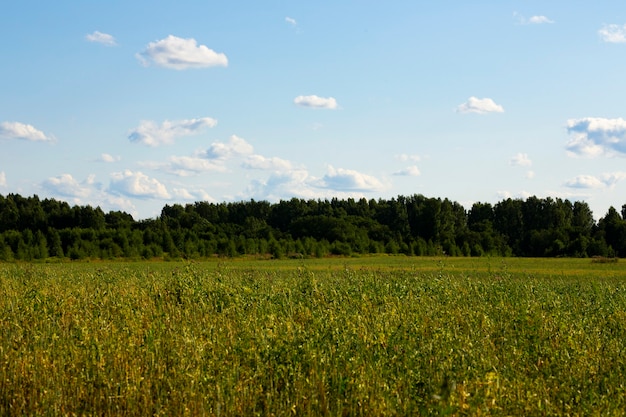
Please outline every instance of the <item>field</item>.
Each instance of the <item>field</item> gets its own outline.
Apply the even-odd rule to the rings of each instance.
[[[363,258],[292,260],[218,260],[202,262],[121,262],[0,264],[0,415],[151,415],[250,416],[523,415],[626,415],[626,270],[622,263],[603,263],[585,259],[455,258],[367,257]]]

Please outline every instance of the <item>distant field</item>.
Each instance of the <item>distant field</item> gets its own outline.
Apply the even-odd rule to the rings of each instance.
[[[465,258],[387,257],[285,260],[214,260],[203,262],[96,262],[20,264],[0,264],[0,415],[364,415],[625,415],[626,409],[626,267],[623,263],[594,262],[588,259]]]

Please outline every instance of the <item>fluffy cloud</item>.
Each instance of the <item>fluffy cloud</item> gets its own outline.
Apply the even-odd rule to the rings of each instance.
[[[94,31],[94,32],[85,36],[85,39],[90,42],[99,43],[108,46],[115,46],[116,44],[115,38],[112,35],[104,33],[98,31]]]
[[[606,173],[601,175],[600,178],[590,175],[580,175],[566,182],[565,186],[572,188],[595,189],[603,189],[612,187],[620,181],[626,179],[626,172],[616,172],[614,173]]]
[[[289,199],[294,197],[306,199],[339,198],[358,198],[363,197],[365,193],[382,189],[382,184],[376,178],[353,171],[329,167],[326,175],[322,179],[311,176],[305,169],[299,168],[282,171],[275,171],[265,180],[253,180],[244,194],[240,195],[239,198],[253,198],[258,200],[277,201],[281,199]]]
[[[146,175],[140,172],[134,172],[130,170],[126,170],[123,172],[111,173],[111,180],[109,190],[116,194],[139,198],[151,198],[170,199],[171,197],[165,186],[157,180]]]
[[[0,171],[0,187],[6,187],[7,185],[6,175],[4,171]]]
[[[294,99],[294,103],[299,106],[304,107],[316,108],[329,109],[338,109],[338,104],[335,98],[331,97],[326,98],[313,95],[309,96],[299,96]]]
[[[520,14],[516,12],[515,11],[514,16],[517,20],[518,20],[519,24],[525,25],[530,24],[550,24],[554,23],[554,21],[543,15],[536,15],[529,18],[527,18]]]
[[[336,169],[330,165],[327,173],[322,179],[320,183],[320,187],[340,191],[353,191],[368,192],[379,191],[384,188],[382,183],[374,177],[352,170],[344,169],[340,168]]]
[[[573,179],[569,180],[564,185],[571,188],[604,188],[605,184],[602,181],[595,177],[590,175],[579,175]]]
[[[286,17],[285,20],[288,23],[293,26],[295,26],[297,25],[297,21],[294,19],[290,17]]]
[[[601,38],[604,42],[613,43],[626,43],[626,25],[608,24],[610,25],[604,25],[598,32]]]
[[[170,35],[166,38],[155,42],[150,42],[144,51],[136,55],[145,67],[153,64],[157,66],[179,70],[191,68],[199,68],[219,66],[227,67],[228,60],[225,54],[216,52],[204,45],[198,45],[194,38],[185,39]]]
[[[91,191],[89,186],[93,184],[93,179],[91,176],[88,180],[81,184],[69,174],[63,174],[56,177],[51,177],[42,183],[43,187],[54,194],[65,197],[78,198],[85,198],[90,195]]]
[[[9,139],[19,139],[31,141],[51,141],[54,139],[31,125],[25,124],[18,122],[4,122],[0,124],[0,136]]]
[[[531,166],[532,162],[529,158],[527,154],[523,153],[518,153],[509,161],[510,165],[515,166]]]
[[[571,119],[567,121],[567,130],[571,138],[566,147],[568,155],[573,156],[596,157],[603,156],[626,155],[626,120],[619,118],[615,119],[595,118]]]
[[[528,19],[528,23],[533,24],[545,24],[547,23],[550,24],[555,22],[553,21],[547,17],[542,15],[536,15],[538,16],[533,16]]]
[[[119,156],[113,156],[107,153],[102,153],[100,159],[98,159],[102,162],[110,163],[117,162],[121,160],[121,157]]]
[[[245,198],[253,198],[258,200],[277,201],[281,199],[288,199],[294,197],[308,199],[322,198],[323,194],[316,190],[312,184],[316,178],[309,177],[308,171],[301,169],[284,172],[273,172],[267,180],[256,180],[252,181],[245,194]]]
[[[165,144],[172,144],[176,138],[180,137],[193,135],[198,133],[204,129],[216,126],[217,122],[215,119],[208,117],[175,121],[164,121],[160,126],[152,121],[141,121],[139,126],[131,131],[128,137],[131,142],[138,142],[150,146],[157,146]]]
[[[412,176],[414,177],[422,175],[417,166],[410,166],[394,173],[393,175],[400,176]]]
[[[457,107],[457,112],[462,113],[476,113],[480,114],[493,113],[500,113],[504,112],[503,107],[495,103],[492,99],[488,98],[481,99],[471,96],[468,101],[462,104]]]
[[[211,160],[195,156],[171,156],[168,163],[164,167],[166,171],[176,175],[186,177],[184,176],[196,175],[203,172],[225,172],[227,169],[221,161]]]
[[[203,190],[189,190],[185,188],[173,188],[172,192],[175,198],[184,200],[195,201],[202,201],[215,202],[215,200],[207,193]]]
[[[255,155],[249,155],[242,165],[244,168],[251,169],[267,170],[284,171],[291,170],[292,166],[291,162],[277,157],[268,158],[261,155]]]
[[[246,140],[235,135],[232,135],[227,143],[221,142],[214,142],[209,149],[204,153],[204,157],[211,159],[217,159],[224,160],[232,158],[232,157],[249,155],[253,153],[253,146],[249,144]]]

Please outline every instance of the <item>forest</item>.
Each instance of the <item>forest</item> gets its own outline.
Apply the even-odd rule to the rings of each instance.
[[[416,195],[384,199],[281,200],[277,203],[256,200],[221,203],[197,202],[184,205],[165,205],[157,218],[135,220],[130,214],[120,211],[105,212],[99,207],[71,205],[63,201],[10,194],[0,197],[0,261],[48,259],[165,259],[252,256],[267,258],[345,256],[386,253],[413,256],[439,256],[600,257],[626,257],[626,204],[618,211],[612,207],[597,221],[586,202],[548,198],[506,199],[494,204],[477,202],[467,211],[459,202]]]

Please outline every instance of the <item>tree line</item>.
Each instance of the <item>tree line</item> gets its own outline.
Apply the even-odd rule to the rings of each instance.
[[[104,212],[100,207],[70,205],[63,201],[11,194],[0,197],[0,261],[44,259],[52,257],[76,259],[155,258],[201,258],[215,256],[314,257],[384,253],[410,255],[561,257],[626,257],[626,203],[619,214],[613,206],[597,223],[586,202],[547,198],[506,199],[494,204],[477,202],[468,210],[458,203],[445,199],[416,195],[385,199],[282,200],[277,203],[256,200],[224,203],[197,202],[184,205],[165,205],[157,218],[136,220],[129,214],[121,211]]]

